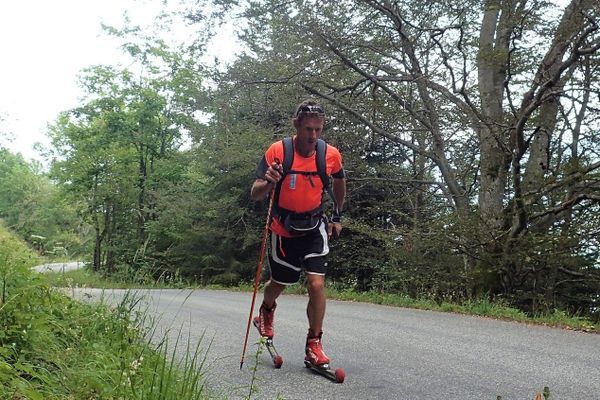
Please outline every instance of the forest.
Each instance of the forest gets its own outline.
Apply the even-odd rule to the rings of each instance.
[[[267,205],[250,200],[249,191],[259,161],[268,145],[294,133],[291,118],[296,105],[308,97],[319,101],[327,111],[324,139],[342,151],[348,188],[342,236],[331,243],[328,284],[353,290],[403,294],[440,301],[464,301],[488,296],[536,315],[556,309],[600,320],[600,6],[596,0],[547,1],[543,0],[373,1],[205,0],[185,2],[182,10],[161,15],[152,33],[134,26],[105,27],[106,34],[119,38],[132,63],[126,69],[107,65],[91,66],[80,73],[80,84],[86,94],[79,106],[59,114],[47,131],[53,145],[46,152],[48,171],[0,146],[0,219],[40,251],[87,258],[93,270],[126,277],[178,275],[203,284],[235,285],[253,280]],[[225,25],[234,25],[242,48],[229,64],[206,61],[206,48],[212,37]],[[163,39],[177,22],[197,32],[193,40],[177,45]]]

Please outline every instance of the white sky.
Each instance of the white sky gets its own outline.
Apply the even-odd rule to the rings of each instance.
[[[81,94],[76,77],[80,70],[91,65],[126,62],[119,48],[119,42],[102,33],[100,24],[104,23],[118,27],[122,26],[123,12],[127,11],[132,23],[143,25],[151,23],[160,10],[161,0],[4,0],[0,4],[0,144],[15,152],[19,152],[29,159],[43,160],[33,148],[34,143],[49,144],[45,133],[47,124],[53,122],[59,112],[75,107]],[[217,47],[220,57],[230,58],[235,47],[231,34],[225,34]]]

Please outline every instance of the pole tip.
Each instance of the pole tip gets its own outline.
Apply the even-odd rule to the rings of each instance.
[[[240,370],[242,370],[243,365],[244,361],[242,360],[240,363]]]

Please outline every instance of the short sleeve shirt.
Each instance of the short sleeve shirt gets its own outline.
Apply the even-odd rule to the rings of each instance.
[[[279,207],[298,213],[308,212],[317,208],[321,205],[323,190],[323,184],[318,175],[308,175],[289,173],[284,178],[279,196]],[[272,144],[267,150],[256,171],[257,178],[263,178],[269,165],[277,161],[282,163],[284,156],[283,141],[279,141]],[[326,157],[326,174],[335,178],[343,178],[342,156],[337,148],[327,144]],[[302,172],[317,172],[316,152],[306,158],[295,152],[291,170]],[[270,229],[281,236],[292,237],[293,235],[286,231],[278,220],[274,219]]]

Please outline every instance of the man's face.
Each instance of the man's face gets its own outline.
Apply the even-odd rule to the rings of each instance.
[[[295,124],[297,136],[297,145],[304,149],[313,148],[316,142],[320,137],[323,130],[324,122],[324,117],[308,116],[303,118],[300,122],[296,122]]]

